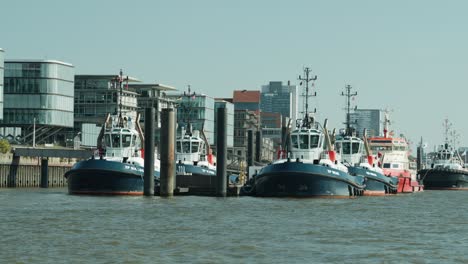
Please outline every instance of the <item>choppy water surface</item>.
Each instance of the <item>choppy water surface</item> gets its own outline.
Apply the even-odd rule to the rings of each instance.
[[[0,189],[0,262],[5,263],[237,263],[455,263],[468,263],[468,192],[448,191],[428,191],[421,193],[388,197],[363,197],[356,199],[273,199],[242,197],[238,198],[178,197],[167,199],[156,197],[112,197],[76,196],[68,195],[65,189]]]

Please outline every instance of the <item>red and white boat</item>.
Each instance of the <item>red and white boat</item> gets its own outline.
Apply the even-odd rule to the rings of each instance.
[[[423,185],[418,181],[415,163],[410,161],[410,150],[408,141],[402,137],[394,137],[388,133],[388,126],[390,122],[388,118],[388,113],[385,113],[384,127],[383,136],[373,137],[369,138],[369,145],[373,153],[377,153],[377,160],[380,167],[382,168],[384,175],[398,177],[399,179],[397,193],[409,193],[423,191]]]

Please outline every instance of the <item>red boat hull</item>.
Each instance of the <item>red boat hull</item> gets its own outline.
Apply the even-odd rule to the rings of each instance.
[[[423,191],[423,185],[419,184],[418,182],[413,180],[409,177],[399,177],[398,189],[397,192],[400,193],[411,193],[416,192]]]
[[[395,176],[399,178],[398,187],[397,193],[410,193],[423,191],[424,187],[424,186],[417,181],[412,179],[411,174],[411,172],[406,170],[385,170],[384,168],[384,174],[390,176]]]

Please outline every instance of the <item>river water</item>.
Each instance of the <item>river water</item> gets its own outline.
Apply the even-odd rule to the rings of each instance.
[[[147,197],[76,196],[67,194],[67,189],[0,189],[0,263],[219,263],[468,263],[468,202],[468,192],[458,191],[427,191],[420,193],[382,197],[362,197],[355,199],[276,199],[246,197],[234,198],[220,198],[187,196],[170,198]]]

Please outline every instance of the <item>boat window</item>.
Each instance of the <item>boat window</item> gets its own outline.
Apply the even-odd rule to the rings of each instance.
[[[349,142],[343,142],[343,154],[354,154],[359,153],[360,142],[354,142],[353,143]]]
[[[192,142],[192,146],[191,153],[197,153],[199,148],[199,144],[196,142]]]
[[[202,142],[200,145],[200,151],[202,155],[206,155],[206,151],[205,144]]]
[[[368,142],[372,143],[383,144],[392,143],[392,141],[390,140],[371,140]]]
[[[319,145],[319,135],[311,135],[310,138],[310,147],[313,148],[317,148]]]
[[[131,135],[123,135],[122,140],[122,147],[130,147],[131,141]]]
[[[309,135],[299,135],[300,143],[300,149],[308,149],[309,147]]]
[[[137,138],[136,135],[133,135],[132,138],[133,145],[137,145],[136,144],[137,140],[136,142]]]
[[[360,151],[360,146],[361,146],[360,142],[354,142],[353,145],[353,154],[359,153]]]
[[[371,150],[376,151],[381,151],[392,150],[392,147],[390,146],[371,146]]]
[[[341,153],[342,153],[342,143],[341,142],[339,143],[335,143],[335,148],[336,152]]]
[[[108,135],[105,135],[104,140],[105,141],[104,144],[105,146],[110,147],[111,147],[111,142],[110,135],[106,134]]]
[[[118,134],[112,134],[112,147],[115,148],[120,147],[120,135]]]
[[[186,142],[182,142],[183,149],[183,153],[190,153],[190,142],[188,141],[184,141]]]
[[[341,153],[346,154],[350,154],[351,149],[350,146],[351,144],[348,142],[344,142],[343,145],[343,152]]]
[[[181,153],[181,142],[179,141],[180,142],[176,142],[176,149],[177,147],[176,151],[179,153]]]
[[[383,166],[383,168],[390,168],[390,163],[384,163]]]
[[[399,164],[392,164],[392,168],[399,168]]]
[[[297,135],[292,135],[291,138],[292,143],[292,147],[297,149],[298,148],[299,148],[298,140]]]

